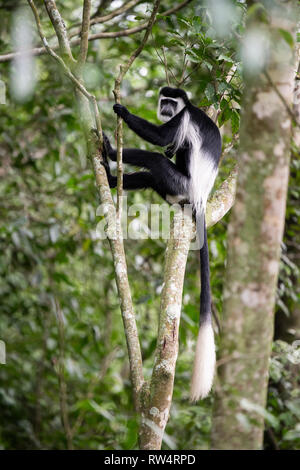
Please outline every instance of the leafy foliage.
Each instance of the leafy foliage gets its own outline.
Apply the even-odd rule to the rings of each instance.
[[[14,97],[11,80],[16,64],[3,64],[1,77],[8,90],[5,105],[1,104],[0,169],[1,220],[0,233],[0,292],[1,300],[0,335],[7,345],[7,364],[0,366],[0,447],[6,449],[63,449],[67,447],[66,430],[63,422],[61,404],[64,384],[67,388],[65,400],[75,449],[136,449],[137,420],[133,410],[125,341],[118,305],[111,258],[107,242],[97,239],[96,226],[100,219],[95,213],[98,204],[91,166],[86,160],[84,143],[69,83],[60,73],[51,58],[43,56],[36,59],[37,82],[33,95],[19,103]],[[169,77],[173,86],[180,84],[192,94],[194,103],[209,110],[222,129],[224,149],[228,150],[236,145],[239,129],[242,83],[238,44],[244,27],[246,5],[237,1],[233,4],[239,13],[228,36],[219,38],[207,9],[200,5],[189,5],[175,15],[160,16],[148,44],[123,83],[122,95],[124,104],[146,119],[156,121],[157,90],[165,83],[165,69],[161,60],[165,46]],[[187,384],[191,373],[194,340],[197,334],[199,294],[199,262],[195,252],[191,252],[188,263],[184,294],[179,355],[171,416],[164,442],[164,448],[188,449],[209,447],[210,418],[213,396],[196,405],[189,405]],[[126,255],[145,364],[145,375],[150,377],[155,345],[165,240],[126,240]],[[299,378],[287,358],[289,344],[282,341],[275,343],[272,361],[268,410],[275,420],[271,426],[272,438],[267,434],[266,447],[299,448]],[[91,42],[85,74],[87,87],[98,97],[105,130],[113,136],[115,121],[112,114],[112,89],[117,67],[140,42],[140,34]],[[296,227],[299,221],[299,162],[293,161],[285,242],[288,251],[283,253],[278,292],[278,312],[294,317],[297,306],[295,283],[299,273],[296,267]],[[223,280],[225,272],[227,216],[210,231],[211,273],[215,310],[221,317]],[[145,3],[141,2],[133,12],[107,24],[110,31],[137,26],[145,14]],[[11,1],[2,14],[1,53],[10,51],[10,25],[19,2]],[[82,1],[67,1],[57,3],[68,26],[80,19]],[[159,202],[158,196],[147,191],[128,194],[130,203]],[[216,185],[228,174],[236,160],[226,152]],[[148,146],[129,131],[125,135],[125,146]],[[53,33],[46,19],[45,11],[41,10],[45,30],[50,38]],[[284,320],[279,334],[286,340],[286,325]],[[173,2],[165,1],[164,9],[172,8]],[[280,34],[290,43],[283,29]],[[91,32],[100,30],[96,24]]]

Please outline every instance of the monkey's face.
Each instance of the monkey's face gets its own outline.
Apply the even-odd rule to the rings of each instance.
[[[163,95],[160,95],[159,99],[157,115],[159,120],[160,119],[162,122],[166,122],[170,120],[184,108],[185,104],[182,98],[175,98],[167,97]]]
[[[162,98],[160,101],[160,113],[162,117],[167,120],[171,119],[176,113],[177,105],[178,107],[177,101],[167,98]]]

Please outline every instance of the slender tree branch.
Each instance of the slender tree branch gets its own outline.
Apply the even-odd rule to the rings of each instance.
[[[140,25],[135,27],[113,32],[107,32],[107,31],[89,35],[88,40],[92,41],[100,39],[107,39],[111,38],[124,37],[134,34],[143,30],[147,28],[148,23],[143,23]],[[21,52],[17,51],[15,52],[11,52],[0,56],[0,63],[8,62],[24,54],[24,51]],[[176,12],[184,7],[193,0],[186,0],[178,5],[162,13],[160,16],[168,16]],[[25,53],[30,53],[34,56],[38,56],[46,54],[48,52],[45,47],[37,47],[29,50]],[[75,38],[69,41],[69,45],[73,47],[80,44],[80,38]],[[58,50],[60,45],[56,44],[51,47],[53,51]]]
[[[47,45],[47,51],[60,65],[68,77],[72,81],[75,86],[75,93],[79,105],[81,118],[83,127],[87,141],[88,151],[88,155],[92,160],[94,169],[97,187],[99,192],[101,201],[104,207],[104,213],[107,224],[107,234],[113,258],[122,315],[127,343],[133,389],[133,396],[136,409],[140,409],[139,395],[144,382],[142,366],[142,360],[140,347],[130,290],[127,273],[127,269],[123,241],[115,229],[115,209],[107,179],[106,172],[102,163],[101,144],[102,133],[99,113],[95,97],[87,92],[83,85],[80,82],[81,76],[77,79],[61,58]],[[29,1],[34,13],[39,32],[44,41],[44,35],[42,31],[38,14],[33,1]],[[95,118],[99,136],[95,136],[94,129],[94,124]],[[55,18],[60,17],[60,14],[52,9],[51,13]],[[95,115],[92,114],[89,104],[92,100]],[[57,21],[56,28],[62,28],[62,24]],[[62,30],[59,35],[63,35]]]
[[[182,72],[181,76],[179,80],[179,86],[181,86],[182,85],[184,81],[184,77],[188,63],[188,60],[186,60],[186,51],[184,51],[183,58]]]
[[[228,177],[222,184],[219,189],[214,192],[212,196],[209,200],[207,204],[206,211],[206,224],[208,228],[214,225],[224,217],[234,204],[236,190],[237,176],[237,168],[235,167],[232,171]]]
[[[106,39],[122,37],[126,37],[146,29],[147,23],[140,24],[141,25],[123,30],[112,32],[102,32],[94,34],[89,35],[88,40],[92,41],[100,39]],[[0,56],[0,63],[8,62],[14,59],[23,55],[24,51],[21,52],[17,51],[18,52],[13,52],[5,54]],[[32,54],[31,55],[35,56],[45,55],[48,51],[45,47],[35,47],[37,48],[30,49],[24,52]],[[75,46],[80,45],[81,39],[79,38],[75,38],[69,41],[70,46]],[[51,46],[52,50],[58,50],[60,46],[57,44]]]
[[[130,9],[135,7],[138,3],[141,3],[141,0],[131,0],[107,15],[101,16],[95,16],[91,21],[91,25],[103,23],[108,21],[119,15],[123,14],[124,13]]]
[[[140,45],[130,57],[128,61],[125,65],[120,68],[120,72],[118,77],[116,81],[117,85],[119,82],[121,83],[125,75],[128,71],[134,61],[139,55],[143,49],[147,41],[154,23],[158,10],[160,4],[160,0],[156,0],[154,4],[153,10],[149,20],[147,23],[146,30],[145,34],[142,40]]]
[[[193,0],[186,0],[181,3],[161,13],[160,16],[167,16],[171,15],[176,12],[183,8]],[[91,24],[97,24],[99,21],[97,21],[92,20]],[[147,25],[147,23],[144,24],[146,25],[144,29],[146,29]],[[132,8],[135,5],[131,5]],[[101,23],[104,21],[101,21],[99,22]],[[120,7],[120,9],[122,8],[124,7]],[[138,3],[140,2],[135,2]],[[96,18],[94,19],[96,20]],[[106,19],[105,21],[107,21]]]
[[[84,87],[77,79],[72,73],[68,66],[66,65],[64,61],[59,55],[54,52],[53,48],[50,47],[41,27],[41,23],[38,12],[33,0],[27,0],[34,14],[37,26],[38,32],[48,54],[52,56],[59,64],[62,68],[66,76],[72,81],[75,86],[79,88],[82,93],[89,99],[91,99],[91,96]]]
[[[177,84],[178,84],[177,80],[174,74],[171,69],[171,68],[168,69],[167,61],[165,51],[164,45],[162,48],[163,50],[163,59],[161,56],[155,46],[154,45],[155,51],[159,59],[165,70],[166,80],[169,87],[170,85],[170,81],[169,77],[168,72],[169,71]]]
[[[122,316],[126,338],[129,358],[134,401],[136,410],[140,410],[140,393],[144,382],[142,364],[142,359],[138,335],[127,273],[127,268],[123,242],[122,238],[116,228],[116,213],[111,194],[109,189],[105,170],[101,162],[101,155],[98,146],[91,142],[89,147],[89,153],[92,157],[97,186],[107,222],[107,235],[113,257],[116,280],[120,302]],[[85,115],[82,119],[87,119]]]
[[[82,23],[81,33],[80,50],[79,54],[78,61],[79,66],[81,66],[85,63],[87,55],[88,49],[88,39],[90,24],[91,1],[92,0],[84,0],[83,12]]]
[[[121,97],[120,88],[124,77],[133,63],[135,59],[139,56],[143,49],[147,41],[156,18],[160,3],[160,0],[156,0],[154,4],[152,12],[149,21],[148,20],[146,31],[142,40],[138,48],[134,51],[125,65],[120,65],[119,74],[115,81],[115,86],[113,91],[115,98],[116,103],[121,103]],[[122,118],[118,116],[117,119],[117,198],[117,223],[121,226],[121,205],[123,186],[123,170],[122,159],[123,137],[123,122]]]
[[[97,7],[96,11],[92,16],[91,18],[98,16],[106,7],[110,0],[100,0],[99,3],[98,7]]]
[[[124,5],[115,10],[109,14],[102,16],[98,16],[94,17],[90,20],[90,24],[91,26],[95,24],[101,24],[106,22],[114,18],[115,17],[124,13],[135,6],[136,5],[142,1],[140,0],[131,0]],[[71,26],[70,29],[77,28],[76,30],[72,31],[69,35],[70,38],[80,34],[81,30],[81,26],[79,22],[76,24]]]
[[[162,48],[164,61],[164,65],[165,69],[166,79],[168,86],[170,86],[170,82],[168,74],[168,67],[166,55],[165,49],[164,45]]]
[[[38,31],[41,39],[45,46],[46,51],[57,61],[63,70],[65,74],[81,92],[90,102],[93,108],[95,116],[95,120],[98,133],[101,144],[102,142],[102,134],[101,123],[96,98],[86,90],[86,89],[75,76],[71,71],[69,67],[65,64],[64,60],[54,52],[52,48],[48,44],[48,42],[43,32],[38,12],[34,3],[33,0],[27,0],[32,10],[35,17],[36,22]]]
[[[183,78],[181,86],[182,85],[183,85],[194,72],[197,71],[200,65],[201,64],[195,64],[191,72],[189,73]]]
[[[118,31],[110,32],[105,31],[89,35],[89,41],[91,41],[99,39],[105,39],[123,37],[130,36],[128,35],[134,34],[143,30],[147,28],[147,23],[143,23],[138,26]],[[70,41],[70,45],[73,46],[80,44],[80,38],[75,38]]]
[[[70,47],[69,41],[67,36],[67,32],[65,24],[56,6],[55,0],[43,0],[47,11],[50,18],[56,34],[58,41],[61,53],[65,56],[67,56],[69,60],[74,60],[72,54]],[[31,3],[33,2],[28,2]]]

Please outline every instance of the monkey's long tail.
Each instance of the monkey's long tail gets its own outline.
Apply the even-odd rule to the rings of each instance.
[[[215,366],[215,349],[214,336],[212,324],[211,297],[210,282],[209,257],[205,217],[204,220],[204,243],[200,251],[201,283],[200,310],[200,322],[195,355],[193,371],[191,384],[190,399],[194,402],[207,396],[212,386],[213,382]]]

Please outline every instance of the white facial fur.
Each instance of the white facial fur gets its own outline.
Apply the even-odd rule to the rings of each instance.
[[[167,122],[171,119],[182,110],[185,106],[185,104],[182,98],[178,97],[179,98],[172,98],[162,95],[160,95],[158,104],[157,115],[158,119],[163,122]],[[166,116],[161,114],[161,100],[163,99],[167,99],[173,101],[177,103],[177,107],[176,112],[172,115],[174,116]]]

